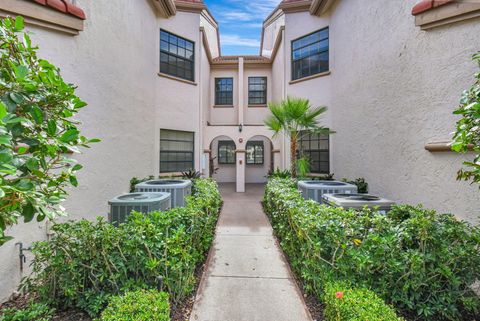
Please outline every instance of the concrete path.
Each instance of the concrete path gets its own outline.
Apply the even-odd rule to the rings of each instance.
[[[246,193],[235,193],[233,184],[220,185],[224,205],[217,228],[215,240],[196,297],[190,321],[311,321],[301,294],[279,249],[272,234],[272,228],[262,209],[260,202],[263,195],[263,185],[259,184],[247,185]]]

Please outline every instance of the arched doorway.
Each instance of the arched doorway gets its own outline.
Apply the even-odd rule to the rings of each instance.
[[[272,142],[268,137],[261,135],[256,135],[248,139],[245,146],[245,183],[265,183],[267,180],[267,175],[273,168],[273,146]]]
[[[232,183],[236,181],[236,145],[234,141],[230,137],[225,135],[221,135],[213,139],[210,145],[210,161],[209,159],[210,176],[216,181],[220,183]]]

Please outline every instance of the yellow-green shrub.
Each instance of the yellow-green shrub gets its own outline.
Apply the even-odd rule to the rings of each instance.
[[[109,300],[107,308],[101,313],[101,317],[97,321],[170,321],[170,312],[169,297],[167,293],[154,290],[146,291],[140,291],[128,292],[121,296],[112,296]]]
[[[325,292],[323,296],[323,301],[325,304],[325,316],[328,321],[363,321],[367,320],[376,321],[398,321],[403,319],[399,318],[391,307],[385,304],[384,301],[373,292],[364,288],[354,288],[343,282],[337,282],[333,283],[327,283],[325,287]]]

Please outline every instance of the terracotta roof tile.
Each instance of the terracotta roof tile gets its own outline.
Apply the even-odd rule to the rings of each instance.
[[[432,9],[446,4],[454,1],[456,0],[420,0],[412,9],[412,15],[417,15]]]
[[[83,10],[77,6],[71,3],[70,0],[32,0],[35,2],[40,5],[42,5],[53,9],[70,15],[74,16],[83,20],[85,20],[86,16]],[[192,0],[195,1],[199,1],[197,0]]]

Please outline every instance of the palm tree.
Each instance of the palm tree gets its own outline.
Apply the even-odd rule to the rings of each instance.
[[[267,127],[274,132],[274,136],[278,135],[280,132],[284,132],[285,135],[290,138],[290,151],[291,169],[292,177],[297,177],[297,150],[298,140],[301,138],[302,132],[315,133],[330,133],[330,130],[320,125],[317,118],[328,109],[325,107],[316,107],[312,108],[308,99],[304,99],[291,97],[287,97],[287,99],[277,104],[275,103],[269,103],[269,107],[271,114],[264,122]]]

